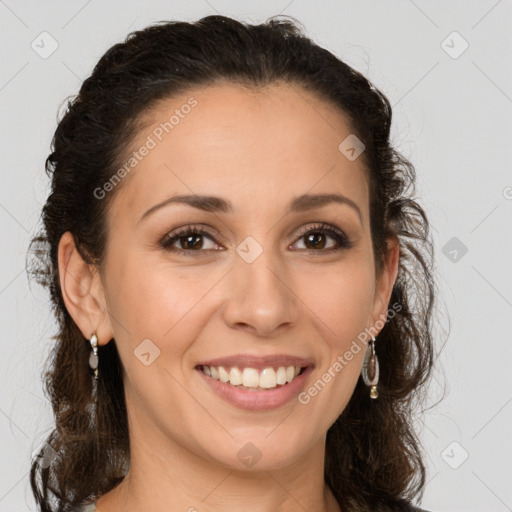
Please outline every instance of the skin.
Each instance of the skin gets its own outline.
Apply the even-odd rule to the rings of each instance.
[[[188,510],[201,512],[250,510],[256,512],[311,510],[332,512],[340,510],[323,478],[326,433],[350,399],[360,374],[365,350],[361,350],[306,406],[294,400],[277,409],[263,412],[245,411],[224,401],[206,386],[194,366],[207,359],[241,353],[261,355],[284,353],[313,359],[315,367],[304,389],[317,381],[350,346],[353,340],[386,314],[398,267],[398,244],[390,243],[384,272],[376,276],[370,231],[368,182],[361,157],[350,162],[337,147],[352,132],[340,110],[296,86],[277,84],[255,92],[234,84],[219,83],[162,101],[147,120],[151,123],[134,143],[136,150],[153,129],[193,96],[199,103],[135,168],[117,188],[107,216],[108,238],[105,263],[100,270],[83,262],[68,231],[59,244],[59,266],[65,305],[87,340],[96,331],[100,345],[115,341],[122,359],[130,434],[131,468],[121,485],[98,499],[98,511]],[[217,196],[233,202],[233,213],[205,212],[186,205],[171,204],[138,221],[146,210],[172,196],[191,193]],[[177,227],[201,223],[213,238],[202,237],[202,247],[185,253],[160,246],[160,240]],[[335,203],[300,213],[288,212],[288,202],[301,194],[335,193],[346,195],[360,207],[361,217],[348,205]],[[303,227],[315,228],[322,221],[345,232],[354,246],[327,253],[327,248],[339,245],[330,235],[318,235],[325,246],[307,245],[307,237],[298,232]],[[250,235],[264,250],[250,265],[237,254],[236,247]],[[159,348],[161,354],[147,366],[133,353],[145,338]],[[256,446],[262,457],[252,468],[244,467],[236,454],[248,441]],[[177,240],[173,249],[188,247]]]

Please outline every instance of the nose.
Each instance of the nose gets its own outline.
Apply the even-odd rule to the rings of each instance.
[[[242,257],[236,257],[234,267],[229,274],[229,281],[226,285],[227,296],[223,311],[224,321],[232,328],[245,330],[257,336],[270,337],[274,334],[280,335],[282,331],[295,325],[299,316],[298,299],[293,290],[293,285],[284,265],[280,264],[278,258],[273,258],[270,251],[263,251],[259,257],[251,263],[246,262]]]

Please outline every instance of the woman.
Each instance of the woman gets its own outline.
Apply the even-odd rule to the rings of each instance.
[[[105,512],[156,510],[220,511],[364,511],[421,510],[412,505],[423,493],[426,473],[418,440],[412,426],[412,414],[430,376],[433,362],[431,323],[435,289],[431,271],[432,250],[426,216],[411,196],[415,175],[413,166],[390,146],[391,107],[387,99],[360,74],[307,38],[293,20],[272,19],[261,25],[244,24],[222,16],[209,16],[195,23],[162,22],[132,34],[104,54],[59,123],[47,163],[53,186],[43,211],[44,232],[33,241],[48,263],[37,274],[46,277],[60,326],[47,380],[57,425],[32,467],[31,485],[41,511],[90,510]],[[55,455],[43,465],[40,457],[50,450]]]

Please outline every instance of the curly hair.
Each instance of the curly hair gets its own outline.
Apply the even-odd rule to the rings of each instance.
[[[370,228],[377,272],[383,268],[389,238],[398,238],[400,249],[399,271],[389,303],[401,305],[381,330],[376,350],[380,363],[379,400],[370,400],[367,388],[360,378],[347,406],[326,433],[325,481],[344,510],[404,510],[424,494],[426,475],[421,444],[413,427],[415,408],[424,400],[434,361],[432,318],[436,287],[432,272],[433,246],[425,212],[415,199],[415,169],[411,163],[390,145],[392,110],[389,100],[360,73],[312,41],[294,18],[278,16],[256,26],[221,16],[207,16],[195,22],[161,21],[129,34],[124,42],[112,46],[101,58],[74,98],[67,99],[67,108],[55,131],[50,154],[46,160],[46,171],[51,180],[51,191],[42,210],[42,229],[32,240],[28,253],[36,254],[31,270],[37,281],[48,287],[59,330],[44,373],[45,390],[51,401],[56,426],[32,462],[30,480],[33,494],[42,512],[59,512],[110,491],[124,478],[129,466],[129,434],[120,359],[114,342],[100,347],[97,411],[91,422],[91,374],[87,372],[90,348],[65,306],[59,282],[57,251],[61,236],[69,230],[85,262],[101,266],[105,256],[107,208],[116,191],[99,202],[93,192],[106,183],[118,167],[129,144],[138,133],[144,115],[160,101],[196,86],[206,86],[221,80],[257,89],[280,81],[313,93],[346,115],[353,133],[366,145],[362,156],[370,187]],[[56,455],[47,465],[40,462],[49,446]]]

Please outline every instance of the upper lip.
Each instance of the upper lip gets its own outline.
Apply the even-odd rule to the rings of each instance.
[[[202,361],[196,366],[212,366],[216,367],[220,366],[225,367],[248,367],[258,369],[262,369],[270,367],[289,366],[297,366],[301,367],[314,366],[312,359],[298,357],[290,355],[282,354],[259,356],[247,354],[240,354]]]

